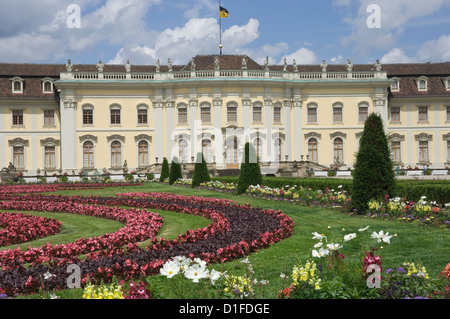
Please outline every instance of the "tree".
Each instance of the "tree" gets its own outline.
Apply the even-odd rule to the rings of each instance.
[[[384,130],[383,121],[380,115],[373,113],[366,119],[364,130],[361,137],[359,150],[356,156],[356,162],[354,168],[353,187],[351,195],[351,205],[352,209],[356,209],[358,214],[362,214],[367,210],[369,201],[373,199],[378,200],[383,200],[386,195],[392,196],[395,186],[395,175],[387,137]]]
[[[177,157],[174,157],[172,162],[170,166],[169,183],[171,185],[175,183],[178,179],[182,179],[182,172],[181,165]]]
[[[192,182],[192,186],[193,188],[198,186],[202,183],[207,182],[211,180],[208,170],[206,161],[205,160],[202,152],[197,153],[197,159],[194,168],[193,178]]]
[[[162,182],[164,182],[165,179],[169,178],[170,174],[170,170],[169,165],[167,158],[164,157],[162,165],[162,168],[160,177],[159,181]]]
[[[241,164],[240,172],[238,180],[237,191],[238,195],[246,192],[249,186],[254,185],[262,185],[262,177],[259,163],[254,146],[247,142],[245,146],[245,151],[244,158]]]

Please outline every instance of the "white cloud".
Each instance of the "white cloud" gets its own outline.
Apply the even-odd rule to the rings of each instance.
[[[331,58],[330,61],[331,64],[343,64],[347,62],[347,59],[341,55],[337,55],[339,56],[333,57]]]
[[[289,61],[293,61],[295,59],[297,64],[316,64],[318,61],[316,54],[312,51],[306,48],[301,48],[296,51],[288,55],[285,55],[280,63],[284,63],[284,58],[286,58],[288,63],[293,63]]]
[[[446,62],[450,61],[450,34],[448,35],[442,35],[439,39],[425,42],[426,43],[422,44],[417,53],[417,60],[425,62],[442,62],[440,61]]]
[[[399,63],[409,63],[414,62],[414,59],[407,56],[401,49],[397,48],[393,49],[382,57],[379,61],[384,64]]]

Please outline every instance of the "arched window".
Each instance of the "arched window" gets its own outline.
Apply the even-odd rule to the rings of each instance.
[[[178,107],[178,124],[188,124],[188,111],[187,106],[183,105]]]
[[[235,139],[229,139],[227,142],[226,151],[227,167],[230,168],[238,168],[239,164],[238,159],[239,154],[238,146],[238,142],[237,138],[233,138]]]
[[[121,110],[120,106],[112,106],[110,110],[110,121],[111,125],[120,125],[121,123]]]
[[[86,141],[83,145],[83,167],[86,168],[94,168],[94,145],[92,142],[88,141]]]
[[[149,146],[147,141],[140,141],[138,145],[138,166],[141,167],[145,167],[149,165]]]
[[[188,154],[189,156],[188,149],[188,143],[185,139],[181,139],[179,142],[179,159],[180,163],[187,163],[188,161]]]
[[[333,151],[335,161],[340,161],[338,162],[343,163],[343,142],[342,138],[335,138],[334,141],[333,145],[334,147],[334,153]]]
[[[120,142],[119,141],[115,141],[111,143],[111,167],[114,168],[119,168],[122,166],[121,149],[122,146]]]
[[[211,142],[209,139],[206,139],[202,140],[202,151],[204,158],[207,163],[211,163],[212,161],[212,151]]]
[[[312,162],[317,163],[318,161],[318,144],[317,139],[313,138],[310,138],[308,142],[308,150],[309,160]]]

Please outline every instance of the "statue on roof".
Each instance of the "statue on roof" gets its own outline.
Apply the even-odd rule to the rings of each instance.
[[[327,70],[327,66],[329,65],[327,65],[325,60],[323,60],[321,65],[322,69],[322,72],[326,72]]]
[[[284,58],[284,66],[283,71],[286,72],[288,67],[287,60],[288,59]]]
[[[73,65],[72,64],[71,60],[69,59],[66,65],[66,68],[67,72],[72,72]]]
[[[97,64],[97,68],[99,72],[103,72],[104,68],[104,65],[100,59],[99,62]]]
[[[247,70],[247,59],[248,58],[244,57],[242,59],[242,68],[243,70]]]
[[[293,62],[294,72],[298,72],[298,67],[295,59],[293,59]]]
[[[192,58],[191,61],[191,66],[190,66],[192,71],[195,71],[196,67],[195,61],[194,60],[196,59]]]
[[[159,73],[160,71],[160,60],[158,59],[156,63],[156,72]]]
[[[378,60],[376,60],[376,62],[375,67],[377,72],[380,72],[382,67],[381,62]]]
[[[353,68],[353,65],[350,59],[348,59],[347,62],[347,67],[346,65],[348,72],[351,72]]]
[[[219,59],[217,56],[214,58],[215,70],[219,70],[220,68],[220,64]]]
[[[129,61],[128,59],[125,65],[126,72],[130,72],[131,70],[131,65]]]
[[[264,65],[265,70],[268,70],[269,61],[269,57],[267,56],[265,60]]]
[[[172,72],[172,63],[170,57],[168,60],[168,71],[171,72]]]

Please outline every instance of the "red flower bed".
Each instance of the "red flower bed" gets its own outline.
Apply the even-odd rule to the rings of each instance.
[[[60,221],[53,219],[46,218],[38,216],[27,215],[20,213],[0,213],[0,236],[0,246],[4,246],[23,243],[29,241],[53,235],[59,232],[62,224]]]
[[[191,196],[185,196],[162,193],[127,193],[112,197],[69,197],[52,195],[48,196],[33,194],[17,196],[3,194],[0,198],[7,201],[0,202],[0,209],[9,209],[15,205],[24,210],[62,211],[69,213],[91,214],[102,218],[117,218],[128,225],[117,233],[90,239],[81,239],[75,243],[53,247],[49,245],[24,252],[13,250],[0,253],[0,263],[6,271],[0,271],[0,287],[9,294],[25,292],[35,292],[39,287],[39,278],[47,271],[54,275],[45,283],[47,289],[66,289],[67,263],[75,263],[80,266],[84,283],[89,276],[91,282],[110,281],[113,276],[125,280],[156,274],[165,261],[176,256],[200,257],[210,263],[223,262],[244,256],[291,236],[294,224],[292,220],[278,211],[260,209],[238,204],[232,201]],[[146,210],[153,209],[165,210],[202,216],[211,220],[211,224],[204,228],[189,231],[173,240],[154,239],[162,221]],[[145,238],[151,238],[151,244],[144,248],[138,248],[137,243]],[[83,262],[76,258],[81,252],[89,255]],[[135,207],[127,210],[116,206]],[[33,263],[28,268],[23,263]],[[142,234],[138,231],[142,229],[146,229]],[[117,216],[129,216],[121,219]],[[142,222],[145,215],[148,219]],[[49,264],[43,266],[44,261]]]

